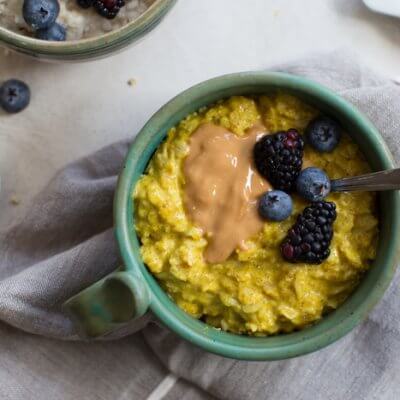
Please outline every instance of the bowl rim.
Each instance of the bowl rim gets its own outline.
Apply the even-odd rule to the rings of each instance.
[[[147,137],[161,130],[169,131],[172,116],[191,102],[204,98],[211,92],[222,93],[226,90],[243,85],[269,85],[286,90],[292,89],[318,99],[322,102],[329,103],[332,107],[354,123],[361,132],[373,143],[374,149],[385,169],[393,168],[394,164],[392,156],[385,142],[371,122],[354,106],[329,89],[315,82],[302,77],[280,72],[255,72],[249,71],[220,76],[195,85],[176,96],[157,111],[141,130],[131,145],[119,178],[115,195],[114,208],[115,233],[122,258],[125,264],[125,268],[135,274],[138,279],[142,279],[149,290],[151,298],[150,308],[162,323],[187,341],[213,353],[232,358],[247,360],[278,360],[306,354],[322,348],[341,338],[367,317],[368,313],[380,300],[392,280],[400,255],[400,235],[392,235],[400,230],[400,194],[394,191],[387,195],[393,205],[393,218],[391,219],[390,232],[392,240],[389,244],[389,251],[385,253],[385,264],[379,267],[379,278],[366,298],[354,304],[349,300],[340,306],[334,314],[340,319],[326,329],[322,321],[298,332],[261,338],[237,335],[216,329],[194,319],[180,309],[165,293],[145,266],[140,258],[135,256],[134,251],[136,236],[133,232],[132,196],[133,176],[142,173],[153,151],[147,151]],[[140,169],[137,164],[140,159],[147,159]],[[323,320],[335,318],[328,315]],[[228,97],[221,94],[220,98]]]
[[[53,56],[74,56],[95,54],[103,52],[106,49],[121,45],[121,43],[130,42],[133,38],[142,36],[149,29],[159,21],[170,9],[175,4],[177,0],[156,0],[149,8],[135,19],[123,26],[117,29],[99,36],[76,40],[70,40],[62,42],[51,42],[29,37],[0,26],[0,44],[4,43],[16,49],[25,50],[42,55]]]

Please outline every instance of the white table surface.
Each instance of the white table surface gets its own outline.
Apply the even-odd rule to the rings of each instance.
[[[59,167],[76,158],[119,139],[133,136],[156,110],[169,99],[184,89],[205,79],[225,73],[262,68],[293,59],[303,54],[345,47],[354,52],[372,67],[393,78],[400,75],[400,20],[372,13],[358,0],[180,0],[158,29],[137,45],[114,57],[85,64],[57,65],[41,63],[16,55],[0,57],[0,80],[16,77],[23,79],[32,87],[32,102],[27,110],[15,116],[0,114],[0,171],[2,187],[0,193],[0,229],[25,211],[30,199]],[[15,344],[24,342],[34,352],[46,341],[2,328],[2,336]],[[60,366],[52,366],[54,376],[63,374],[66,380],[69,372]],[[60,343],[56,348],[69,353],[71,345]],[[130,87],[126,82],[132,78],[137,80],[136,86]],[[13,196],[21,202],[13,206],[10,201]]]

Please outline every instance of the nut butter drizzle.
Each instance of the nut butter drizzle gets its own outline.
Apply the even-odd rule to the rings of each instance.
[[[222,262],[227,259],[237,247],[244,248],[244,242],[262,229],[263,223],[257,212],[257,200],[260,195],[271,188],[270,184],[259,174],[253,165],[253,159],[252,155],[253,147],[258,138],[266,133],[266,129],[263,125],[258,124],[248,130],[245,136],[241,137],[222,127],[210,123],[206,123],[199,126],[190,138],[190,151],[184,163],[185,187],[185,204],[190,218],[201,228],[208,238],[208,246],[204,254],[206,261],[212,263]]]

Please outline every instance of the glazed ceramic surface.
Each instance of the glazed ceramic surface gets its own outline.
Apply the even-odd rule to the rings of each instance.
[[[134,227],[132,191],[152,155],[169,130],[188,114],[220,99],[235,95],[267,94],[280,89],[291,93],[325,113],[337,118],[358,144],[374,170],[394,168],[392,158],[383,140],[372,124],[358,111],[339,96],[315,83],[296,76],[280,73],[250,72],[224,76],[210,80],[193,87],[174,98],[156,113],[145,126],[132,144],[119,180],[114,207],[116,235],[124,264],[124,270],[90,287],[67,303],[67,308],[78,317],[87,335],[96,336],[103,334],[145,313],[146,309],[151,309],[160,321],[183,338],[204,349],[228,357],[250,360],[277,360],[305,354],[322,348],[343,336],[363,320],[382,296],[394,273],[399,253],[400,238],[397,234],[400,227],[400,197],[397,191],[379,193],[380,234],[378,253],[373,265],[357,289],[340,308],[325,317],[319,322],[299,332],[266,337],[252,337],[235,335],[211,327],[193,318],[177,307],[162,289],[143,263],[140,256],[140,246]],[[124,294],[118,298],[117,293]]]
[[[156,27],[176,2],[178,0],[158,0],[152,6],[136,19],[121,28],[101,36],[76,41],[54,42],[42,41],[22,35],[0,27],[0,45],[24,54],[48,61],[58,61],[62,62],[75,61],[85,61],[93,59],[105,57],[121,50],[131,44],[136,42]]]
[[[363,0],[367,7],[376,12],[393,16],[398,17],[400,18],[400,2],[397,0]]]

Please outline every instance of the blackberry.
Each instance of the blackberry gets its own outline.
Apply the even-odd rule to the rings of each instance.
[[[94,1],[95,0],[77,0],[77,3],[80,7],[85,9],[89,8],[93,5]]]
[[[112,19],[116,17],[121,8],[125,5],[125,0],[94,0],[93,5],[93,6],[98,13],[99,14],[104,17],[108,19]]]
[[[302,168],[302,163],[304,142],[296,129],[291,129],[286,132],[282,131],[271,135],[266,135],[257,142],[254,147],[254,159],[256,167],[261,175],[263,175],[272,185],[276,189],[288,192],[291,192],[294,188],[296,180]]]
[[[281,252],[283,257],[290,262],[301,262],[319,264],[329,256],[330,252],[329,248],[333,235],[333,223],[336,218],[336,205],[332,202],[318,201],[305,208],[302,213],[298,216],[297,220],[293,227],[289,230],[288,234],[281,244]]]

